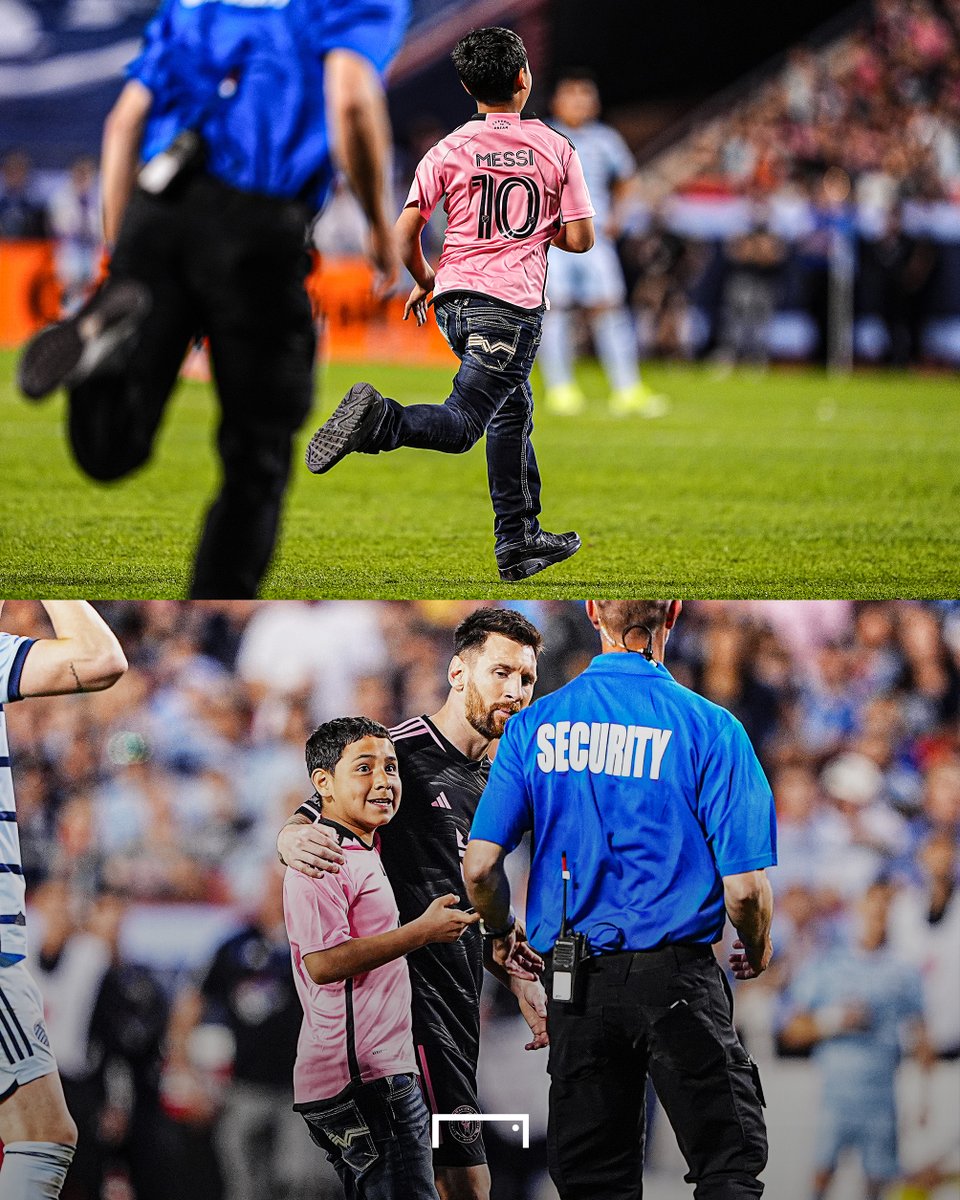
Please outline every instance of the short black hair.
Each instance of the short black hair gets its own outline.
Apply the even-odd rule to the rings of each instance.
[[[646,630],[651,637],[665,623],[671,601],[667,600],[595,600],[599,615],[609,634],[622,640],[625,632]],[[632,633],[629,648],[634,648]]]
[[[319,725],[310,736],[306,743],[305,752],[307,770],[310,777],[316,769],[333,771],[349,745],[367,736],[391,740],[389,732],[381,723],[364,716],[337,718]]]
[[[485,104],[506,104],[514,96],[514,83],[519,73],[527,64],[526,48],[519,36],[511,30],[500,27],[486,27],[471,31],[456,44],[452,53],[452,58],[461,81],[474,99]]]
[[[483,607],[474,611],[459,623],[454,632],[454,654],[461,656],[469,650],[482,647],[490,634],[499,634],[521,645],[530,646],[538,657],[543,647],[542,635],[530,621],[514,610],[490,607]]]

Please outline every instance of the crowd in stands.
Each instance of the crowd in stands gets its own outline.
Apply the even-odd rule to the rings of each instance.
[[[711,351],[723,358],[764,362],[773,354],[788,357],[827,356],[828,274],[844,273],[846,256],[856,277],[857,353],[860,358],[905,363],[947,352],[925,329],[937,316],[960,316],[960,228],[938,229],[933,215],[945,202],[960,203],[960,7],[955,0],[875,0],[872,13],[853,31],[817,51],[803,45],[792,50],[783,68],[723,115],[706,121],[643,172],[654,203],[622,247],[648,353],[691,356]],[[726,231],[700,216],[702,235],[691,229],[691,202],[710,200],[725,215]],[[955,356],[955,329],[947,338]],[[774,323],[776,312],[793,318]]]
[[[88,1135],[71,1184],[73,1200],[93,1200],[104,1177],[120,1180],[140,1200],[161,1194],[174,1171],[178,1195],[246,1200],[243,1184],[266,1154],[271,1166],[269,1197],[317,1196],[319,1160],[283,1123],[298,1018],[278,905],[275,832],[309,790],[302,746],[316,722],[358,711],[389,724],[441,705],[453,626],[471,606],[468,602],[203,603],[113,602],[100,606],[125,647],[131,670],[112,690],[90,696],[33,701],[7,708],[35,958],[68,1091],[81,1108]],[[779,817],[779,865],[770,873],[777,899],[775,967],[757,984],[741,987],[739,1005],[746,1045],[760,1061],[792,1051],[780,1038],[797,972],[847,937],[860,898],[878,882],[891,891],[890,945],[921,974],[930,1042],[944,1062],[960,1056],[960,879],[960,605],[947,603],[759,602],[688,603],[667,649],[673,677],[728,708],[744,723],[772,784]],[[522,1054],[516,1013],[492,987],[488,1003],[487,1104],[494,1111],[540,1111],[544,1083],[541,1060]],[[551,691],[580,671],[599,648],[580,604],[530,601],[521,607],[546,635],[538,691]],[[7,602],[4,627],[35,632],[44,626],[39,605]],[[256,1148],[248,1167],[236,1156],[246,1143]],[[492,1130],[494,1153],[511,1155]]]

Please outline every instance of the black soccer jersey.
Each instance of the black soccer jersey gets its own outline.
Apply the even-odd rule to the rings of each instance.
[[[390,823],[379,830],[381,857],[396,897],[402,924],[415,919],[439,896],[453,892],[461,897],[459,908],[468,907],[461,866],[473,817],[489,774],[490,760],[471,760],[441,734],[426,716],[410,719],[389,731],[397,752],[402,791],[401,805]],[[456,943],[433,943],[408,955],[414,997],[415,1024],[425,1007],[462,1049],[475,1058],[479,1034],[479,1000],[483,971],[482,939],[477,925],[472,925]],[[315,821],[320,815],[320,803],[315,799],[305,802],[297,811]]]

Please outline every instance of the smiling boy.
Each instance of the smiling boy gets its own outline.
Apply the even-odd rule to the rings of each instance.
[[[420,1091],[412,1037],[411,990],[405,954],[433,942],[455,942],[476,917],[453,908],[459,898],[452,893],[436,898],[420,916],[401,927],[394,894],[380,861],[377,831],[394,817],[402,795],[394,745],[383,725],[362,716],[328,721],[313,732],[306,745],[307,768],[322,805],[322,820],[337,836],[344,861],[339,871],[312,878],[289,869],[284,879],[284,913],[291,949],[295,982],[304,1012],[294,1073],[295,1108],[304,1116],[314,1141],[325,1149],[340,1178],[348,1200],[362,1196],[369,1200],[436,1200],[427,1109]]]

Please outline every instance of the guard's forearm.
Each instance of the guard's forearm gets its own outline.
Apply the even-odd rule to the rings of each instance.
[[[764,944],[769,936],[773,912],[773,893],[768,879],[765,873],[757,872],[759,878],[756,882],[756,886],[748,890],[739,890],[725,882],[725,903],[728,916],[743,941],[748,945],[757,946]]]
[[[326,57],[325,66],[327,106],[333,133],[333,151],[337,164],[344,173],[370,224],[382,227],[388,222],[387,191],[392,156],[389,119],[383,89],[372,65],[357,54],[346,50],[334,50]]]
[[[503,849],[490,842],[475,841],[468,844],[463,866],[464,880],[470,901],[487,927],[496,930],[504,928],[509,921],[510,909],[510,886],[502,863]]]
[[[330,949],[311,953],[304,956],[304,964],[313,981],[319,985],[341,981],[370,971],[425,945],[426,941],[422,926],[415,920],[394,930],[372,936],[352,939]]]
[[[140,84],[130,83],[125,88],[105,123],[102,144],[101,165],[102,213],[104,239],[107,245],[114,245],[137,175],[143,133],[152,98],[150,92]]]

